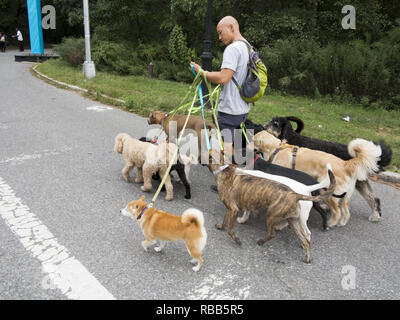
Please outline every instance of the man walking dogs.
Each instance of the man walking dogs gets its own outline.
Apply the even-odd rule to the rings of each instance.
[[[19,46],[19,51],[22,52],[24,51],[23,41],[23,37],[21,32],[17,27],[16,30],[16,35],[11,36],[14,38],[17,37],[18,42]]]
[[[226,16],[217,24],[217,31],[219,35],[219,40],[227,46],[224,51],[221,70],[216,72],[206,72],[197,64],[191,61],[191,66],[193,66],[196,72],[200,72],[203,77],[216,84],[221,84],[222,88],[218,108],[218,113],[217,118],[224,141],[224,149],[225,155],[231,160],[233,153],[234,129],[238,128],[245,119],[250,109],[250,105],[241,98],[238,88],[232,80],[233,77],[239,84],[244,82],[247,72],[247,66],[249,59],[248,49],[244,39],[240,32],[237,20],[231,16]]]

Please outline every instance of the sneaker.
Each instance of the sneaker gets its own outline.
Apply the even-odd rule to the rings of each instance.
[[[218,189],[216,185],[212,185],[210,188],[213,192],[218,194]]]

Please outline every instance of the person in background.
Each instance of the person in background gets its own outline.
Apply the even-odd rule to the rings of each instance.
[[[21,31],[20,32],[19,28],[16,28],[16,35],[11,36],[14,38],[17,37],[18,42],[19,46],[19,51],[22,52],[24,51],[23,41],[23,37]]]
[[[0,32],[0,52],[5,52],[6,48],[6,37],[4,33]]]

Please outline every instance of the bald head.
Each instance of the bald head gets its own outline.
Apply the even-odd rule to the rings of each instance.
[[[229,25],[233,25],[239,29],[239,25],[237,21],[234,17],[230,16],[225,16],[227,17],[222,18],[218,24],[219,25],[224,26]]]
[[[219,35],[219,39],[226,45],[228,45],[234,41],[238,39],[242,38],[239,28],[239,24],[235,18],[231,16],[226,16],[220,20],[217,26],[217,31]]]

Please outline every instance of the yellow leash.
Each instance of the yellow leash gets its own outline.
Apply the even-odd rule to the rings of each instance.
[[[198,72],[188,92],[182,100],[179,106],[169,113],[166,125],[168,124],[169,120],[173,118],[176,113],[180,110],[186,109],[190,105],[186,119],[183,127],[179,135],[177,142],[177,147],[159,186],[150,203],[147,207],[153,207],[154,204],[162,189],[169,174],[173,164],[177,159],[178,154],[181,141],[183,135],[187,125],[189,118],[192,113],[200,111],[201,107],[194,108],[194,104],[198,97],[198,88],[201,84],[201,79],[200,72]],[[221,86],[219,85],[211,92],[213,93],[203,96],[208,97],[212,107],[212,113],[216,127],[217,131],[217,135],[219,143],[220,148],[223,152],[223,143],[217,119],[217,108],[221,91]],[[189,95],[195,89],[195,93],[191,103],[184,103],[187,99]],[[206,79],[206,84],[210,93],[210,85]]]
[[[176,161],[181,140],[188,122],[190,115],[192,112],[193,107],[198,95],[197,94],[197,90],[196,90],[187,117],[186,117],[184,125],[179,135],[177,142],[177,148],[176,148],[173,156],[171,161],[170,162],[166,172],[159,186],[148,207],[152,207],[158,196],[169,174],[173,164]]]

